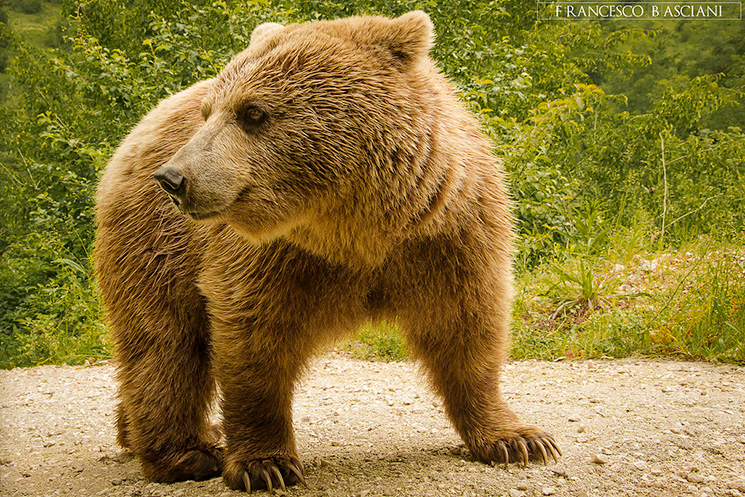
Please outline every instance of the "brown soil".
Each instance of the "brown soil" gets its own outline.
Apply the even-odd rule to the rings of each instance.
[[[305,463],[309,488],[290,488],[288,494],[294,496],[488,496],[682,496],[745,496],[745,368],[694,363],[639,360],[510,363],[506,368],[502,386],[514,409],[528,421],[542,426],[555,435],[565,455],[557,465],[501,468],[473,462],[448,423],[439,400],[432,395],[413,364],[364,362],[331,355],[319,359],[297,391],[295,414],[299,450]],[[241,493],[228,490],[219,478],[204,482],[152,483],[143,478],[136,461],[116,447],[113,417],[115,383],[111,364],[89,367],[41,367],[0,372],[0,496],[72,495],[77,496],[237,496]]]

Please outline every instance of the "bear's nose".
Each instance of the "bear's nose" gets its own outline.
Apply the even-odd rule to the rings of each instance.
[[[175,169],[171,167],[163,166],[157,170],[153,176],[160,184],[163,189],[169,194],[173,196],[181,196],[185,191],[186,182],[184,177]]]

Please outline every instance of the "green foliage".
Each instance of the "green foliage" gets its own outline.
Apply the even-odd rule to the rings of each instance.
[[[704,236],[723,246],[740,239],[745,221],[745,137],[743,133],[743,69],[741,23],[680,24],[674,31],[660,25],[536,22],[535,4],[510,0],[491,2],[383,0],[268,0],[168,2],[157,0],[63,0],[60,4],[23,0],[7,9],[8,23],[0,23],[0,199],[0,367],[81,360],[89,355],[108,354],[89,256],[94,235],[94,189],[100,173],[119,141],[158,101],[202,79],[213,77],[230,58],[247,45],[252,29],[262,21],[291,22],[333,18],[365,13],[395,16],[416,8],[428,11],[438,31],[433,56],[458,87],[462,99],[479,117],[509,175],[519,236],[517,264],[526,286],[516,308],[516,350],[519,356],[594,355],[624,355],[637,351],[737,361],[739,352],[727,355],[722,347],[736,349],[742,341],[742,288],[715,265],[695,277],[697,294],[705,297],[705,306],[661,290],[622,298],[615,294],[622,283],[609,269],[613,263],[633,267],[642,251],[666,252]],[[394,326],[364,329],[355,343],[372,351],[359,353],[398,359],[405,353]],[[675,309],[687,309],[697,317],[687,337],[649,333],[651,314],[679,324]],[[708,44],[703,51],[693,35],[705,28]],[[21,4],[41,8],[36,15],[23,14]]]
[[[721,86],[733,89],[745,87],[745,24],[739,21],[699,21],[679,21],[649,22],[640,24],[652,35],[630,40],[622,46],[623,50],[648,54],[653,63],[633,70],[633,78],[620,74],[612,74],[602,80],[597,80],[612,93],[623,93],[629,97],[629,109],[636,113],[649,112],[668,87],[686,83],[691,78],[703,75],[721,74]],[[729,126],[745,127],[745,111],[729,107],[714,112],[705,118],[706,125],[718,129],[725,129]],[[604,24],[606,30],[623,28],[631,23],[615,23]],[[745,100],[740,97],[740,105],[745,104]],[[639,22],[634,22],[633,26],[639,26]]]

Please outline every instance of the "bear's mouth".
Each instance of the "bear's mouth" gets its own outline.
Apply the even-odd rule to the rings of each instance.
[[[184,214],[188,215],[191,219],[199,221],[217,217],[226,214],[226,211],[238,201],[244,194],[251,189],[247,187],[241,190],[234,200],[226,205],[219,208],[218,210],[206,211],[193,210],[188,207],[184,208],[182,204],[179,208]]]
[[[186,214],[190,217],[195,220],[204,220],[213,217],[217,216],[221,213],[219,211],[199,212],[187,211]]]

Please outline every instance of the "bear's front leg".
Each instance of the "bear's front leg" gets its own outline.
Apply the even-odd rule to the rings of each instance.
[[[493,462],[506,465],[512,462],[526,464],[530,461],[541,461],[546,465],[551,458],[557,461],[561,453],[552,436],[538,427],[523,422],[507,405],[501,395],[498,384],[499,371],[506,342],[506,330],[500,328],[507,323],[499,324],[477,313],[461,312],[460,316],[430,324],[429,329],[416,329],[411,335],[415,352],[423,362],[431,376],[432,383],[444,399],[446,411],[454,426],[476,459],[488,464]]]
[[[524,422],[506,405],[499,388],[499,375],[506,358],[509,339],[509,321],[512,290],[508,255],[488,250],[477,251],[467,247],[469,243],[477,247],[478,238],[470,238],[464,235],[462,239],[434,241],[416,247],[419,255],[433,261],[426,267],[438,269],[414,273],[405,305],[397,309],[403,330],[408,336],[413,351],[429,373],[432,385],[443,398],[446,411],[454,426],[476,459],[486,463],[527,463],[532,460],[547,463],[550,458],[557,460],[561,453],[552,436],[539,428]],[[407,288],[400,282],[397,287]]]
[[[239,324],[216,326],[214,338],[215,371],[222,395],[221,401],[226,445],[223,473],[225,483],[231,488],[249,492],[259,489],[281,488],[298,483],[305,484],[303,467],[298,457],[292,423],[292,407],[293,387],[307,356],[302,347],[297,346],[300,341],[289,339],[296,334],[277,323],[273,326],[262,326],[255,321],[248,326]]]

